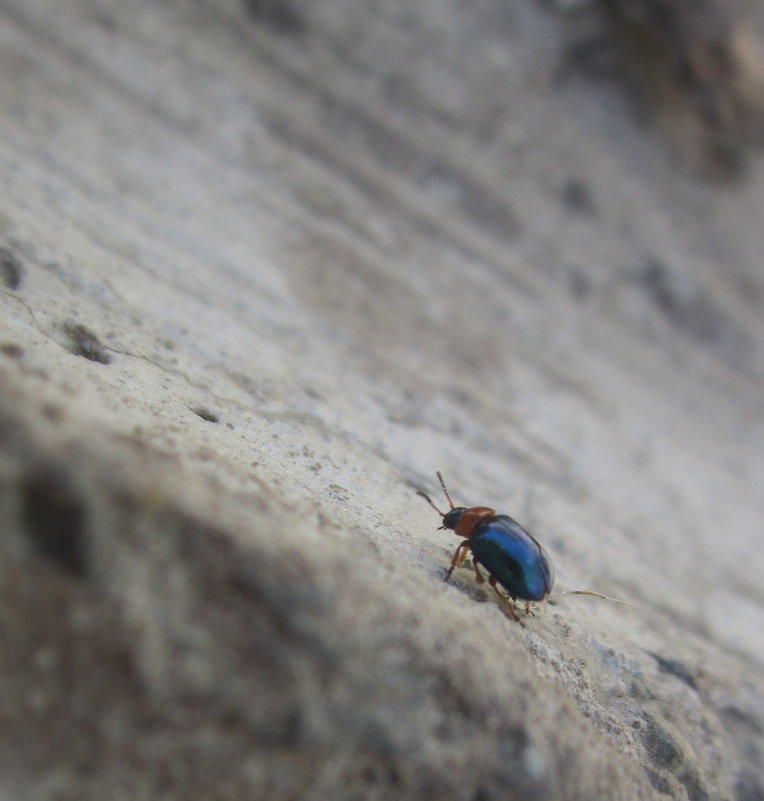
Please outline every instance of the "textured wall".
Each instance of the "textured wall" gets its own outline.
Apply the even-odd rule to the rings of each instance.
[[[3,0],[0,4],[0,634],[0,800],[11,799],[613,799],[761,799],[764,795],[764,631],[762,453],[764,177],[760,155],[735,142],[735,171],[720,168],[714,130],[634,83],[597,7],[587,3],[268,1]],[[434,472],[442,469],[457,503],[489,504],[520,518],[545,542],[557,569],[557,589],[591,588],[631,601],[630,607],[579,596],[539,607],[523,628],[508,619],[466,566],[441,582],[457,541],[413,490],[424,486],[440,503]]]

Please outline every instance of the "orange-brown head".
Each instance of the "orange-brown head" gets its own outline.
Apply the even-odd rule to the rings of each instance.
[[[488,517],[494,517],[496,513],[494,509],[487,507],[475,507],[469,508],[457,507],[452,509],[443,516],[443,524],[440,529],[453,529],[457,536],[468,539],[472,536],[480,521]]]
[[[417,491],[419,495],[423,497],[442,518],[442,524],[440,530],[448,529],[453,530],[460,537],[468,539],[472,536],[480,521],[486,518],[495,516],[495,510],[488,507],[454,507],[453,503],[444,482],[441,473],[437,472],[438,479],[449,503],[450,510],[444,513],[438,509],[427,494],[421,490]]]

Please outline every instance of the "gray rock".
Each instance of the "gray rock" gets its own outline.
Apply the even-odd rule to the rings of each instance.
[[[121,4],[107,0],[10,1],[0,10],[3,136],[0,140],[0,725],[0,800],[9,799],[600,799],[761,799],[764,795],[764,564],[760,545],[764,318],[760,315],[763,183],[756,152],[746,182],[705,185],[633,116],[629,96],[616,86],[573,73],[563,51],[572,14],[530,3],[203,2]],[[516,625],[464,566],[442,581],[457,541],[414,490],[437,494],[435,470],[443,470],[456,504],[488,505],[519,518],[545,543],[557,570],[556,598]],[[592,588],[631,605],[558,593]]]

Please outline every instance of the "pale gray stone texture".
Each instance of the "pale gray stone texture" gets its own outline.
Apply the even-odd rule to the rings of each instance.
[[[753,801],[764,799],[763,383],[762,156],[751,151],[738,179],[710,176],[694,140],[677,149],[618,73],[594,76],[579,65],[591,4],[480,2],[204,0],[7,0],[0,5],[0,799],[143,799],[671,799]],[[545,543],[557,570],[556,590],[595,589],[631,605],[575,596],[539,606],[523,628],[507,618],[467,565],[442,581],[457,541],[414,490],[424,487],[439,505],[438,468],[459,505],[489,505],[520,519]]]

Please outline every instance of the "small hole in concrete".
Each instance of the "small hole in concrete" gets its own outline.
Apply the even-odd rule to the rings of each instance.
[[[219,419],[218,415],[208,409],[201,407],[190,408],[192,412],[202,419],[208,422],[214,423],[218,423]]]
[[[0,250],[0,281],[6,287],[11,290],[17,290],[21,284],[23,271],[21,263],[17,256],[8,248],[2,247]]]
[[[104,346],[93,332],[83,325],[78,323],[71,323],[64,326],[64,332],[67,338],[66,348],[74,354],[101,364],[107,364],[111,363],[111,357]]]
[[[85,536],[85,509],[80,499],[68,484],[63,474],[55,470],[44,468],[28,476],[21,489],[21,514],[29,537],[39,553],[70,574],[79,577],[87,575],[87,552]]]

